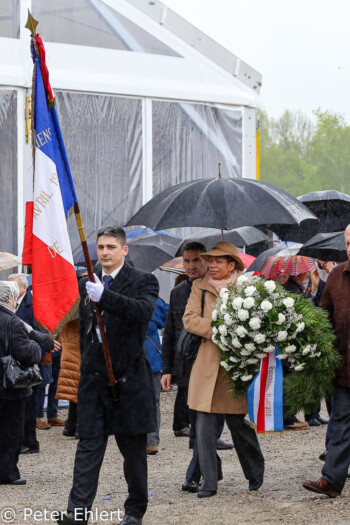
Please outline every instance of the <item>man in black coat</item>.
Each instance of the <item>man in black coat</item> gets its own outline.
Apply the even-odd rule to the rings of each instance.
[[[204,277],[207,271],[207,263],[199,256],[206,251],[206,247],[200,242],[190,242],[184,246],[183,253],[183,263],[188,279],[175,287],[171,292],[168,312],[163,334],[162,345],[162,374],[161,384],[163,389],[169,391],[171,387],[171,382],[172,374],[176,374],[178,389],[174,407],[173,429],[176,437],[189,436],[189,425],[190,419],[187,403],[189,377],[182,377],[181,372],[181,365],[178,361],[177,347],[179,338],[183,328],[182,318],[191,292],[193,280]]]
[[[80,328],[81,374],[78,393],[78,422],[80,439],[77,448],[74,470],[73,486],[69,495],[68,512],[57,521],[61,524],[86,524],[97,489],[99,475],[109,435],[114,435],[120,451],[124,458],[124,473],[128,486],[129,495],[125,503],[125,515],[121,525],[141,524],[148,503],[146,442],[148,434],[156,429],[156,417],[155,398],[151,368],[145,354],[144,343],[149,323],[155,308],[159,287],[156,277],[131,267],[124,261],[128,251],[124,229],[118,227],[108,226],[99,230],[97,237],[97,255],[102,268],[95,277],[95,283],[82,279],[79,285],[81,297],[80,310]],[[94,301],[98,304],[102,312],[114,373],[118,383],[118,400],[114,401],[109,387],[99,330],[95,320]]]

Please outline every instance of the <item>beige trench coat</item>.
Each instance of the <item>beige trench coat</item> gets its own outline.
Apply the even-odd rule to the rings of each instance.
[[[188,404],[190,409],[210,413],[239,414],[246,414],[248,410],[246,397],[234,398],[230,390],[234,389],[229,382],[224,369],[219,363],[219,348],[212,341],[211,315],[218,296],[217,291],[208,283],[209,273],[202,279],[198,279],[194,281],[191,294],[189,298],[183,318],[184,327],[190,332],[203,337],[190,377],[188,397]],[[206,290],[203,318],[201,316],[201,298],[203,289]]]

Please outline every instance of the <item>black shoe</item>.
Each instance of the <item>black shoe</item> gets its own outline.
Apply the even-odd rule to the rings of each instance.
[[[325,425],[329,423],[329,421],[325,419],[320,416],[317,416],[316,418],[319,422],[321,425]]]
[[[319,460],[324,461],[325,461],[327,453],[327,450],[324,451],[324,452],[320,454],[319,459]]]
[[[126,515],[120,524],[121,525],[142,525],[142,518],[138,518],[134,516],[128,515]]]
[[[220,439],[217,439],[216,449],[219,450],[229,450],[234,448],[234,445],[231,443],[226,443],[223,439],[219,438]]]
[[[75,435],[75,431],[74,431],[64,428],[62,434],[64,435],[62,436],[70,437],[74,437]]]
[[[321,422],[318,419],[314,418],[313,419],[309,419],[308,422],[308,423],[310,427],[315,426],[321,426]]]
[[[185,427],[185,428],[178,430],[174,431],[175,438],[176,437],[189,437],[190,435],[190,429],[189,427]]]
[[[14,485],[25,485],[27,482],[27,480],[23,478],[20,478],[11,482],[9,482],[9,484]]]
[[[189,492],[194,493],[198,492],[199,488],[199,484],[195,481],[194,480],[186,479],[185,483],[182,486],[182,490],[185,491]]]
[[[263,482],[263,474],[262,474],[258,476],[253,480],[249,481],[249,490],[251,491],[255,491],[259,489],[262,486]]]
[[[211,497],[217,494],[217,491],[215,490],[211,491],[199,490],[198,494],[197,492],[197,497],[200,498],[206,498]]]
[[[23,446],[20,450],[20,454],[32,454],[39,453],[39,449],[35,448],[31,448]]]
[[[87,525],[87,520],[79,519],[80,515],[77,516],[77,519],[75,519],[74,514],[73,512],[69,512],[66,514],[61,514],[59,518],[55,521],[60,525]]]

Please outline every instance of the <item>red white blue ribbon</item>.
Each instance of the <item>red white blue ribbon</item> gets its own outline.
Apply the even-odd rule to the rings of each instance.
[[[283,431],[283,377],[282,364],[280,360],[275,357],[278,355],[278,348],[261,360],[260,370],[248,390],[248,407],[250,420],[255,426],[257,432],[262,432]]]

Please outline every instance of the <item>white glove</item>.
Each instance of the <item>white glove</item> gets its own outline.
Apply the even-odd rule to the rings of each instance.
[[[104,290],[104,288],[101,282],[98,277],[94,274],[95,282],[87,281],[86,285],[86,289],[89,296],[91,300],[95,302],[99,302],[100,299]]]

